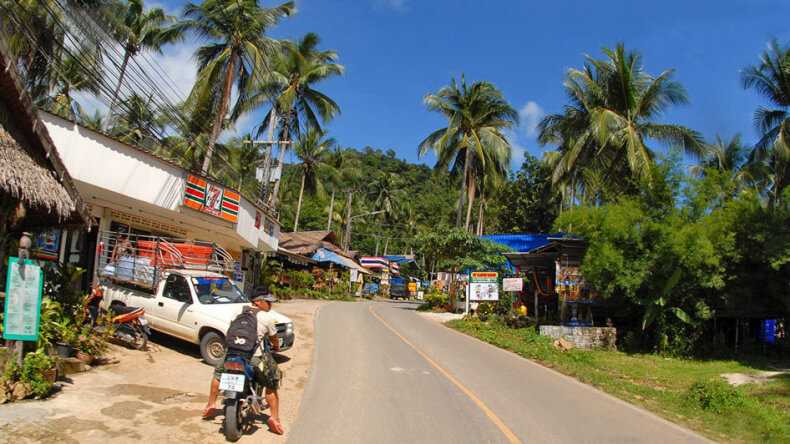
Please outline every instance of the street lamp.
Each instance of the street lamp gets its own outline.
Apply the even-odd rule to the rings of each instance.
[[[353,219],[372,215],[384,213],[384,209],[371,212],[365,213],[349,217],[347,223],[346,228],[346,232],[344,238],[344,250],[348,251],[350,246],[351,226]]]

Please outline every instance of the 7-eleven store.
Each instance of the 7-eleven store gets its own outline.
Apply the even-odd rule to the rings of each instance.
[[[262,254],[277,252],[279,224],[272,210],[258,205],[231,189],[188,171],[173,163],[134,146],[126,144],[44,111],[39,114],[77,188],[89,206],[95,221],[93,229],[88,232],[68,231],[60,233],[60,261],[79,264],[95,274],[95,252],[101,238],[98,233],[121,230],[148,235],[213,242],[225,249],[241,263],[237,275],[247,281],[254,279],[252,275]]]

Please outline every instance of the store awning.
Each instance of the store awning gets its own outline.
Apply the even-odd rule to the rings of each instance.
[[[304,266],[316,264],[318,262],[308,257],[298,254],[285,248],[279,247],[277,253],[278,256],[287,261],[299,265],[304,265]]]
[[[352,260],[324,248],[320,248],[312,255],[312,260],[324,263],[330,262],[349,269],[355,269],[365,274],[371,274],[370,271],[362,267]]]

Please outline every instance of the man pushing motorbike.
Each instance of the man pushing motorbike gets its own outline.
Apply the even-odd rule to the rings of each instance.
[[[278,391],[282,375],[271,352],[279,352],[280,346],[274,318],[268,313],[276,300],[265,285],[254,290],[251,300],[251,306],[243,309],[254,312],[257,322],[257,337],[265,346],[256,347],[256,351],[250,363],[256,368],[255,377],[259,384],[265,387],[265,399],[270,408],[270,415],[267,424],[272,432],[283,435],[284,430],[280,422],[279,411],[279,400]],[[223,361],[215,369],[210,387],[210,391],[207,404],[203,412],[204,420],[212,417],[219,389],[221,374],[225,371]]]

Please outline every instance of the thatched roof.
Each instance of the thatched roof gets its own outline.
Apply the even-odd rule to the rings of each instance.
[[[0,40],[0,111],[4,111],[0,125],[0,193],[19,201],[24,205],[27,215],[14,229],[19,230],[45,227],[55,225],[90,224],[90,218],[86,207],[63,164],[45,127],[34,111],[31,100],[25,91],[15,70],[13,59],[9,57],[4,41]]]
[[[0,164],[5,165],[0,171],[0,190],[11,195],[14,199],[23,201],[27,207],[43,209],[55,214],[60,220],[66,220],[76,209],[74,201],[61,183],[54,177],[53,172],[36,161],[31,156],[4,128],[0,127]]]
[[[304,231],[300,232],[285,233],[281,232],[279,236],[279,246],[297,254],[309,256],[313,255],[319,248],[323,248],[348,257],[348,252],[341,249],[338,245],[335,233],[331,231]]]

